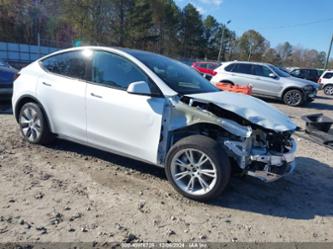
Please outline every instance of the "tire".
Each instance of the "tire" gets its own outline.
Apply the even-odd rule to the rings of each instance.
[[[53,141],[53,135],[50,130],[46,117],[39,105],[33,102],[30,102],[23,105],[20,110],[18,120],[20,128],[21,133],[26,141],[33,144],[44,144],[42,145],[48,144]]]
[[[194,135],[182,139],[172,146],[168,153],[166,160],[165,170],[167,178],[174,188],[180,193],[186,197],[198,201],[207,201],[219,197],[229,182],[231,173],[231,167],[229,159],[223,148],[214,140],[208,137],[200,135]],[[193,165],[191,164],[189,158],[192,158]]]
[[[305,100],[304,95],[302,91],[297,89],[293,89],[286,91],[283,96],[283,102],[288,105],[291,106],[299,106],[303,104]]]
[[[327,84],[329,85],[324,86],[323,90],[326,95],[328,95],[332,96],[333,94],[333,85],[331,84]]]

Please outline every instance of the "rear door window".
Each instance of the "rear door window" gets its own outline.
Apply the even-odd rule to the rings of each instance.
[[[314,70],[309,70],[309,77],[313,78],[318,77],[318,71]]]
[[[43,67],[48,71],[53,73],[70,77],[85,80],[86,78],[86,70],[87,60],[88,60],[83,54],[83,49],[78,51],[66,52],[49,57],[45,59],[41,62]]]
[[[233,71],[233,72],[245,74],[252,74],[252,64],[240,63],[236,64],[236,65]]]

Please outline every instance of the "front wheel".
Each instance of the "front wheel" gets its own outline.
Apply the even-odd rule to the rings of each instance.
[[[327,95],[333,95],[333,85],[326,85],[323,90],[325,91],[323,92]]]
[[[292,90],[288,90],[283,96],[283,102],[288,105],[293,106],[299,106],[303,104],[304,100],[304,95],[302,91],[301,90],[293,89]]]
[[[199,201],[206,201],[215,198],[220,195],[227,185],[230,179],[231,168],[229,159],[221,146],[214,140],[208,137],[200,135],[193,135],[180,140],[171,148],[167,156],[165,169],[168,180],[178,192],[187,197]]]

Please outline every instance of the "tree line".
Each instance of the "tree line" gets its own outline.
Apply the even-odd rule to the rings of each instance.
[[[40,0],[0,0],[0,41],[36,44],[39,40],[42,45],[64,47],[71,46],[74,40],[80,40],[82,44],[113,46],[127,47],[147,50],[178,58],[188,58],[216,60],[219,53],[222,31],[224,36],[221,55],[222,61],[231,60],[241,60],[262,61],[284,66],[323,67],[326,56],[325,52],[294,46],[287,42],[281,44],[273,49],[263,35],[254,30],[248,30],[239,37],[224,24],[220,23],[212,16],[203,17],[198,10],[190,3],[181,9],[176,4],[174,0],[61,0],[54,1]]]

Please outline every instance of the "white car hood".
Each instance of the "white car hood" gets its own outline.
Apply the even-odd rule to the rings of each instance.
[[[221,108],[234,113],[240,116],[254,124],[261,126],[261,127],[279,132],[289,131],[293,131],[297,128],[295,124],[285,114],[281,112],[277,109],[263,101],[253,97],[247,95],[222,91],[221,92],[217,92],[197,94],[191,94],[186,96],[197,100],[202,102],[215,104]]]

